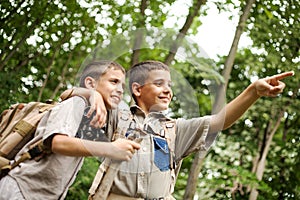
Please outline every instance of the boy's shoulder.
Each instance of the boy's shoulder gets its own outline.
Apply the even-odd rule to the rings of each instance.
[[[58,110],[74,110],[74,112],[82,112],[85,108],[89,106],[89,104],[87,100],[83,97],[79,96],[75,96],[73,97],[72,97],[63,101],[58,102],[54,107],[52,110],[56,111]],[[61,114],[64,114],[63,111],[62,112]],[[68,112],[64,113],[67,114],[67,113]]]
[[[85,97],[81,96],[76,96],[72,97],[58,103],[58,105],[61,104],[73,104],[71,103],[78,105],[84,105],[88,106],[89,104],[88,100]]]

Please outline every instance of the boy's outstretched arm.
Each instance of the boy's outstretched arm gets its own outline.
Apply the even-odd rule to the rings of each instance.
[[[223,130],[228,128],[236,122],[248,109],[252,105],[261,97],[264,96],[271,97],[275,97],[282,92],[285,87],[285,85],[281,80],[287,77],[293,76],[295,72],[291,71],[290,72],[286,72],[269,77],[264,78],[256,81],[249,85],[242,93],[229,103],[225,107],[221,112],[213,116],[211,123],[211,128],[210,132],[214,132],[219,131],[214,129],[219,129]]]

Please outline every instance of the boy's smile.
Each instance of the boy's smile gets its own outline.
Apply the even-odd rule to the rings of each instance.
[[[171,86],[171,79],[169,71],[163,70],[153,70],[148,73],[148,77],[145,82],[145,84],[139,87],[135,90],[135,94],[137,101],[138,106],[142,108],[144,112],[148,113],[152,111],[162,111],[167,109],[173,96]]]

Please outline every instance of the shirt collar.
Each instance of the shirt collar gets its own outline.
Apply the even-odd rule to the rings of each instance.
[[[172,119],[166,116],[161,112],[151,112],[147,115],[140,107],[136,105],[132,105],[131,107],[130,105],[130,109],[131,113],[144,118],[148,117],[149,118],[153,117],[154,118],[162,120],[168,120],[166,121],[172,120]]]

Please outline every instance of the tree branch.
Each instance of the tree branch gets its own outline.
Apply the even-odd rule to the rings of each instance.
[[[181,44],[188,30],[191,26],[194,19],[196,17],[199,15],[199,11],[202,5],[206,4],[206,0],[197,0],[194,4],[189,13],[186,19],[185,23],[179,32],[176,38],[169,51],[169,53],[166,58],[164,62],[165,64],[170,65],[170,64],[173,60],[179,47]]]
[[[42,95],[48,81],[49,77],[49,75],[51,71],[53,65],[54,59],[55,59],[57,54],[59,51],[62,44],[66,41],[67,37],[68,36],[64,36],[60,41],[59,45],[57,45],[57,47],[53,50],[53,54],[48,65],[47,70],[46,77],[44,81],[43,80],[43,84],[39,92],[38,99],[37,101],[41,101]]]
[[[26,40],[32,33],[36,26],[40,23],[40,19],[36,19],[35,21],[30,28],[24,35],[21,39],[7,55],[1,62],[0,65],[0,71],[2,71],[5,65],[8,61],[16,52],[21,45],[23,45]]]
[[[65,80],[65,75],[69,64],[72,58],[73,54],[74,53],[70,53],[68,57],[68,59],[64,66],[62,71],[60,83],[58,84],[57,85],[57,86],[51,96],[50,99],[54,99],[58,92],[63,86],[64,85],[63,83]]]

